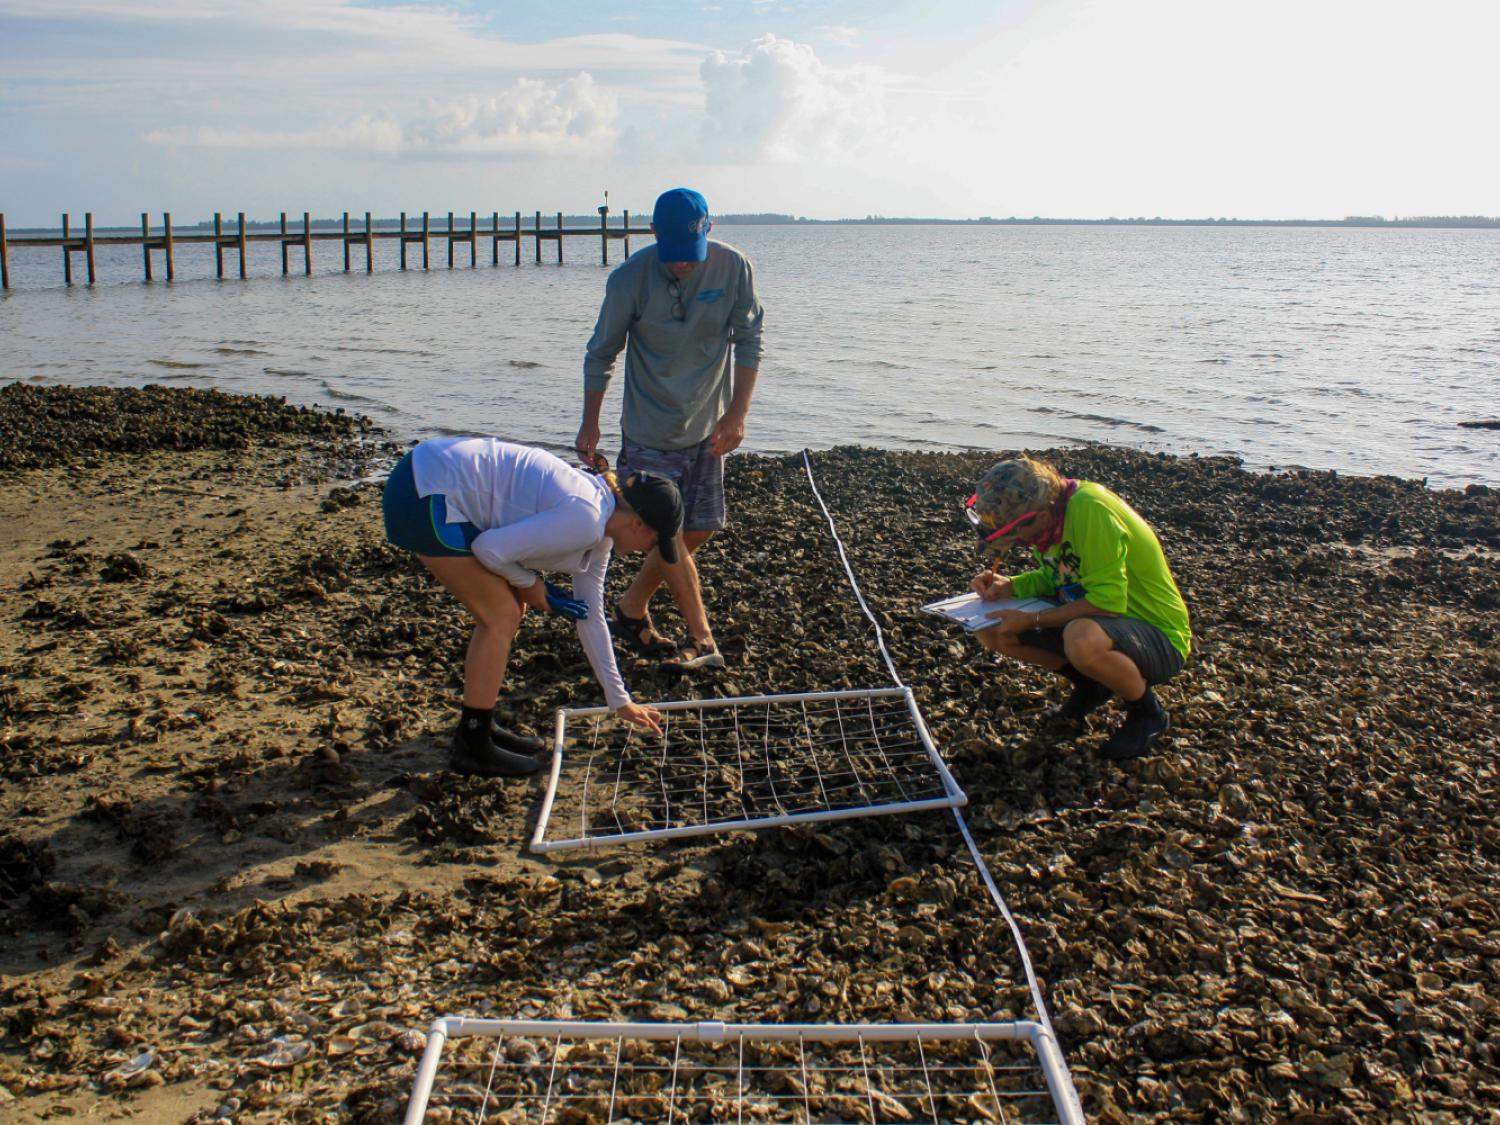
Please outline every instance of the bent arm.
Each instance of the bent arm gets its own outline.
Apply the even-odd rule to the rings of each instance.
[[[476,558],[487,569],[501,576],[520,591],[537,583],[537,574],[522,563],[525,558],[547,558],[583,550],[597,541],[595,513],[582,503],[568,503],[539,513],[505,526],[484,531],[473,542],[471,548]]]

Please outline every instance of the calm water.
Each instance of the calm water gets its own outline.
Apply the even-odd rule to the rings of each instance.
[[[956,226],[944,227],[727,227],[716,232],[754,258],[766,314],[767,349],[746,448],[773,452],[854,443],[894,448],[1005,449],[1100,441],[1178,453],[1235,454],[1253,468],[1294,465],[1429,479],[1433,485],[1500,484],[1500,431],[1458,428],[1457,422],[1500,415],[1500,231]],[[395,246],[382,243],[376,274],[342,274],[338,244],[317,244],[314,277],[280,277],[278,249],[253,246],[250,280],[214,281],[211,249],[179,246],[177,282],[141,284],[139,248],[107,250],[97,288],[60,289],[60,250],[12,252],[13,290],[0,301],[0,380],[119,385],[153,382],[263,393],[364,412],[404,439],[448,431],[492,433],[565,448],[576,431],[581,399],[581,358],[604,288],[596,241],[570,240],[570,263],[446,269],[446,247],[434,240],[432,271],[394,272]],[[618,416],[618,391],[612,390],[605,417]]]

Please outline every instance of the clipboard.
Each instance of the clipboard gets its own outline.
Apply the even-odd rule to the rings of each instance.
[[[970,591],[923,605],[920,610],[961,625],[967,631],[979,631],[994,624],[991,615],[1000,610],[1010,609],[1028,613],[1041,612],[1055,607],[1060,603],[1044,598],[1016,598],[985,600]]]

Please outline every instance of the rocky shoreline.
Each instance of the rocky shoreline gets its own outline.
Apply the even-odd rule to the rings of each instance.
[[[526,853],[538,785],[461,779],[442,770],[466,635],[460,610],[381,536],[377,484],[350,485],[395,453],[364,420],[203,391],[43,388],[0,389],[0,653],[0,1117],[21,1122],[66,1115],[150,1120],[398,1121],[427,1025],[438,1015],[806,1022],[1012,1019],[1031,1015],[1013,945],[948,816],[936,812],[541,860]],[[1093,755],[1112,715],[1070,741],[1038,723],[1060,690],[1043,675],[993,663],[960,633],[916,609],[963,586],[979,561],[957,507],[993,454],[903,454],[851,448],[813,454],[813,470],[889,648],[970,802],[966,818],[1024,933],[1088,1116],[1097,1121],[1500,1121],[1500,731],[1500,492],[1432,492],[1416,482],[1308,472],[1250,474],[1225,458],[1167,458],[1102,447],[1053,452],[1067,472],[1114,486],[1157,527],[1190,604],[1201,648],[1187,672],[1161,693],[1175,724],[1157,755],[1119,768]],[[707,596],[729,668],[690,680],[626,662],[637,696],[664,699],[883,686],[890,683],[798,458],[742,456],[727,464],[732,524],[701,556]],[[547,732],[556,707],[598,702],[573,630],[543,619],[524,624],[505,700],[517,725]]]

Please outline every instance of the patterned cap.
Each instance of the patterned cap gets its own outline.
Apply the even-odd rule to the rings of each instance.
[[[997,462],[981,478],[976,487],[976,509],[993,527],[1001,527],[1028,512],[1047,510],[1056,498],[1059,477],[1049,466],[1024,456]]]

